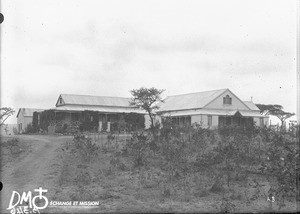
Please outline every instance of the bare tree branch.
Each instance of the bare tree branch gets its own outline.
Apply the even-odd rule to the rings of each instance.
[[[13,108],[7,107],[3,107],[1,108],[0,109],[0,127],[6,124],[5,123],[5,122],[9,117],[15,113],[15,110]]]

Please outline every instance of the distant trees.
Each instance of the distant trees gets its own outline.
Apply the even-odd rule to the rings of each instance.
[[[287,119],[295,115],[294,113],[286,112],[283,110],[283,106],[277,104],[271,105],[273,104],[264,105],[266,104],[256,104],[256,105],[260,110],[261,114],[268,115],[272,115],[277,117],[281,121],[281,125],[283,125],[286,119]]]
[[[0,127],[1,127],[5,125],[5,121],[12,115],[16,112],[15,111],[13,108],[9,107],[3,107],[1,108],[0,109]]]
[[[276,104],[256,104],[256,106],[260,109],[260,113],[264,115],[272,115],[272,112],[277,110],[281,110],[284,108],[280,105]]]

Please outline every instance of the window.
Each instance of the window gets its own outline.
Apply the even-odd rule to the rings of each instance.
[[[59,97],[58,104],[63,104],[63,100],[62,97]]]
[[[228,95],[225,96],[227,97],[223,97],[223,104],[230,104],[231,106],[232,102],[232,98]]]
[[[208,117],[208,126],[212,126],[212,116],[210,114]]]

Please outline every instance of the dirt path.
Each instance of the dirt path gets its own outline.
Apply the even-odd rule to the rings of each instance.
[[[63,136],[59,137],[55,136],[51,136],[25,135],[21,135],[17,137],[19,138],[20,142],[25,143],[31,146],[31,152],[20,160],[17,159],[8,163],[3,167],[1,175],[1,179],[3,183],[3,189],[1,192],[1,206],[0,213],[9,212],[6,208],[7,208],[12,194],[12,191],[16,191],[20,193],[29,191],[33,192],[37,188],[41,187],[50,191],[53,186],[53,182],[57,172],[53,166],[57,163],[57,157],[58,153],[57,150],[59,150],[62,144],[72,137]]]

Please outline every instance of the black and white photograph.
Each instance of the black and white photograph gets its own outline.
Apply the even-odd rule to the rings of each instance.
[[[300,172],[299,145],[300,111],[300,0],[14,0],[0,0],[0,112],[0,213],[14,214],[55,213],[300,213]]]

